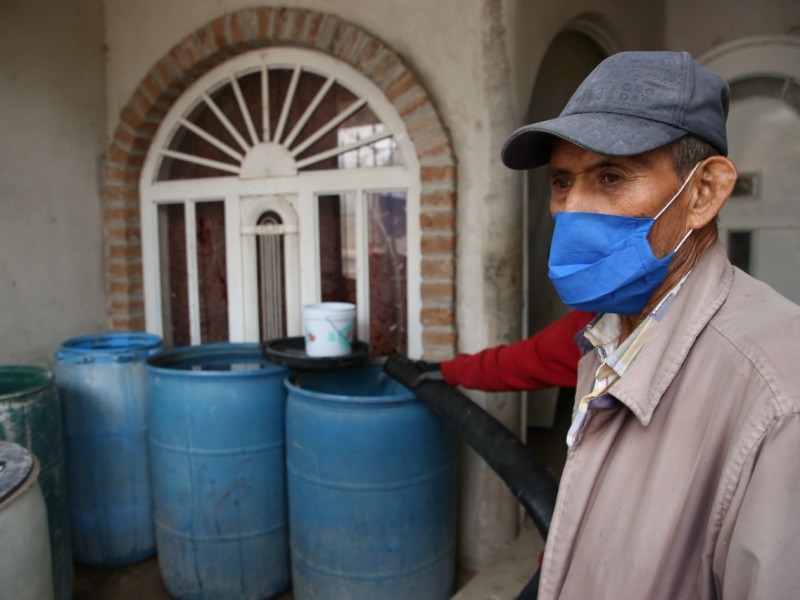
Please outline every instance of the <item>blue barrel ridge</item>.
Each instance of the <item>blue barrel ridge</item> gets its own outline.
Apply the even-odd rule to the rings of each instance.
[[[374,365],[336,371],[303,373],[287,378],[287,480],[289,494],[293,592],[295,600],[375,599],[390,600],[445,600],[452,596],[455,570],[455,498],[454,439],[443,423],[415,398],[413,394]]]
[[[116,567],[136,563],[155,554],[147,433],[147,410],[145,359],[161,348],[161,337],[143,332],[112,332],[76,337],[63,342],[56,356],[55,375],[62,406],[73,555],[76,562],[100,568]]]
[[[209,599],[268,598],[290,587],[285,471],[285,369],[265,361],[257,344],[215,343],[164,351],[147,360],[150,407],[150,445],[158,561],[165,586],[172,596],[183,600]]]

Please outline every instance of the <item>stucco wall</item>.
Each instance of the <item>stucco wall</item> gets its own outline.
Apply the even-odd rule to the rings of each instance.
[[[686,50],[698,58],[714,48],[741,38],[755,36],[778,35],[800,35],[800,3],[795,0],[704,0],[700,2],[689,0],[667,0],[665,27],[666,31],[666,46],[671,49]]]
[[[102,236],[99,195],[99,166],[104,147],[105,116],[102,9],[101,0],[64,3],[53,0],[4,0],[0,5],[0,179],[0,340],[0,363],[52,365],[53,353],[64,339],[106,328],[106,314],[102,262]]]

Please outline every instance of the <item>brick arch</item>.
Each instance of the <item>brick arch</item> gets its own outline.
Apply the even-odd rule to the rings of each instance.
[[[139,330],[145,327],[139,213],[139,181],[145,158],[157,128],[173,103],[196,80],[210,69],[243,52],[272,45],[290,45],[306,47],[330,54],[350,64],[372,80],[393,104],[404,122],[421,166],[421,245],[423,352],[426,359],[440,360],[453,355],[456,345],[455,308],[455,249],[456,167],[451,141],[430,97],[418,79],[395,52],[374,36],[335,15],[300,9],[262,7],[242,10],[221,16],[185,37],[157,62],[142,80],[121,112],[119,123],[107,148],[104,176],[103,215],[106,252],[106,281],[110,329],[115,330]]]

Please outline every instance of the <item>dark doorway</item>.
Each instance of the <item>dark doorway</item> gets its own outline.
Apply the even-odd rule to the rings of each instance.
[[[549,188],[545,167],[528,171],[527,190],[527,261],[528,291],[527,313],[528,335],[535,333],[570,310],[558,297],[547,276],[547,262],[553,226],[548,204]],[[544,56],[540,70],[535,82],[527,117],[529,123],[557,117],[581,81],[608,55],[595,41],[585,34],[573,31],[560,33],[553,41]],[[574,389],[551,389],[526,393],[529,415],[528,441],[542,454],[543,459],[559,475],[564,462],[566,453],[566,432],[569,426]],[[568,344],[574,342],[566,338],[563,343]]]

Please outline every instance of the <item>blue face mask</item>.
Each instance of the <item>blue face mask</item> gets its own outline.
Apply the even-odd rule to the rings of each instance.
[[[655,289],[666,277],[668,267],[680,247],[691,234],[691,229],[672,252],[660,259],[654,256],[647,237],[655,222],[680,195],[698,167],[698,163],[676,193],[654,218],[642,218],[596,213],[560,212],[555,214],[555,227],[549,255],[549,276],[562,301],[573,308],[594,312],[632,315],[640,313]]]

